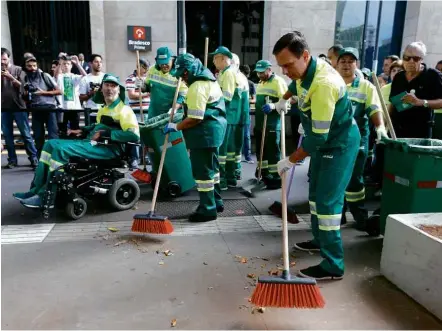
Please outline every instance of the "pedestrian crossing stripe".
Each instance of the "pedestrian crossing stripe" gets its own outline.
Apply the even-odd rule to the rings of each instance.
[[[26,155],[26,151],[24,150],[16,150],[16,154],[21,155]],[[7,151],[6,149],[2,151],[2,155],[7,155]]]

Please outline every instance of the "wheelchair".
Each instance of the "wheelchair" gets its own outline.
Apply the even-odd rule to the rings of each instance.
[[[49,174],[48,186],[43,199],[42,210],[43,219],[47,220],[50,216],[51,209],[63,209],[67,217],[72,220],[77,220],[83,217],[87,211],[87,200],[91,200],[97,198],[104,204],[116,211],[122,211],[130,209],[137,203],[140,197],[140,189],[136,181],[125,176],[125,173],[132,169],[129,168],[130,151],[129,147],[134,146],[141,146],[137,143],[118,143],[106,140],[96,143],[100,145],[112,145],[117,146],[120,150],[120,154],[117,158],[102,160],[80,157],[71,157],[68,163],[58,168]]]

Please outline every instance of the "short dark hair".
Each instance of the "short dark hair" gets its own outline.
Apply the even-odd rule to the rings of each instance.
[[[441,63],[442,65],[442,60],[441,60],[437,62],[436,66],[440,65]]]
[[[3,48],[2,46],[1,51],[1,55],[6,54],[8,57],[9,58],[11,57],[11,53],[7,48]]]
[[[309,47],[306,40],[304,36],[301,32],[297,31],[292,32],[288,33],[281,37],[276,43],[273,49],[273,55],[279,54],[282,50],[286,48],[298,58],[300,58],[304,51],[306,50],[310,51]]]
[[[251,71],[249,66],[247,65],[240,65],[240,67],[239,68],[242,73],[248,77],[249,76]]]
[[[53,60],[51,64],[51,65],[55,65],[53,64],[58,65],[59,64],[58,60]]]
[[[393,62],[398,61],[400,59],[399,56],[395,55],[390,55],[386,57],[385,56],[385,60],[391,60]]]
[[[89,62],[93,62],[94,61],[96,57],[100,57],[101,60],[102,58],[102,56],[98,54],[92,54],[89,58]]]
[[[340,51],[344,48],[343,45],[339,44],[336,44],[334,45],[327,50],[329,51],[333,51],[333,53],[337,55]]]

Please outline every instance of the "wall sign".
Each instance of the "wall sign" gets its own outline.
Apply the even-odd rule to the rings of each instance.
[[[133,51],[152,51],[151,38],[151,27],[147,26],[127,26],[127,30],[128,50]]]

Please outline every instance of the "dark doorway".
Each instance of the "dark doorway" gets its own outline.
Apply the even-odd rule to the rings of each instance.
[[[91,52],[91,41],[90,24],[89,1],[7,1],[12,45],[15,61],[18,65],[24,53],[29,52],[33,53],[36,57],[42,70],[49,71],[52,60],[56,59],[59,52],[62,51],[71,54],[85,53],[86,58]]]
[[[204,52],[205,38],[209,36],[209,52],[213,52],[219,45],[225,46],[238,55],[242,64],[247,64],[252,67],[262,57],[263,33],[264,1],[185,1],[187,39],[187,51],[198,57],[202,60],[204,59]],[[209,58],[209,67],[213,67],[211,64],[211,58]]]

